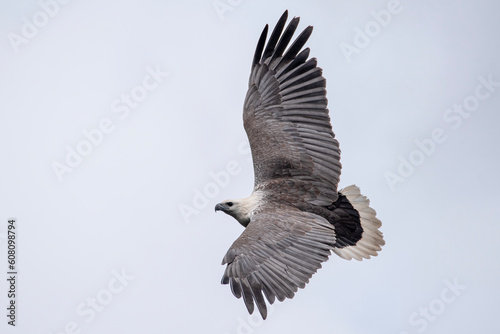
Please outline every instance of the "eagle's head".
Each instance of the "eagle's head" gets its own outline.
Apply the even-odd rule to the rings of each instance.
[[[215,211],[221,211],[233,217],[242,225],[246,227],[250,221],[250,216],[248,210],[246,210],[246,205],[244,205],[244,201],[240,200],[227,200],[219,203],[215,206]]]
[[[227,214],[235,218],[242,226],[246,227],[250,223],[251,217],[254,212],[260,204],[260,202],[263,197],[263,193],[260,191],[254,191],[249,197],[241,199],[233,200],[227,200],[217,204],[215,207],[215,211],[222,211]]]

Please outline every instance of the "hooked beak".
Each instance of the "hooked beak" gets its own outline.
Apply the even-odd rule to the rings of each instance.
[[[220,203],[218,203],[215,207],[215,212],[220,211],[225,211],[225,209],[226,209],[224,205]]]

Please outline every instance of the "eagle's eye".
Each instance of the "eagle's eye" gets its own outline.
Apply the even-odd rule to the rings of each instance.
[[[226,203],[228,207],[232,207],[233,206],[233,202],[228,202]]]

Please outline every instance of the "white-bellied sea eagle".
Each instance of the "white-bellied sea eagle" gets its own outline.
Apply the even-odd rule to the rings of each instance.
[[[224,257],[222,264],[227,264],[222,280],[223,285],[229,283],[233,294],[238,298],[242,297],[249,312],[253,313],[255,303],[264,320],[268,314],[264,295],[271,304],[277,299],[292,298],[299,288],[304,288],[311,277],[329,257],[331,250],[342,258],[359,260],[375,256],[385,242],[380,231],[381,223],[366,197],[360,194],[359,188],[353,185],[337,191],[341,167],[339,146],[331,127],[326,95],[326,82],[315,58],[309,58],[309,48],[302,49],[314,29],[308,25],[288,48],[299,21],[298,17],[293,18],[286,27],[287,10],[281,17],[266,43],[268,28],[267,24],[259,39],[252,64],[248,90],[244,104],[243,118],[252,153],[255,177],[254,190],[248,198],[227,200],[215,205],[215,211],[222,211],[236,219],[245,229],[241,235],[232,245]]]

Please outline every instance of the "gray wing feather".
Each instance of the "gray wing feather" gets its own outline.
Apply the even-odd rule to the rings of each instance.
[[[318,205],[328,205],[337,199],[337,186],[341,170],[339,146],[331,127],[326,97],[325,80],[315,58],[307,60],[310,49],[301,50],[312,32],[312,26],[307,27],[285,51],[299,22],[299,18],[293,18],[284,30],[287,15],[286,11],[274,29],[266,46],[267,26],[261,34],[252,64],[248,90],[244,105],[244,124],[250,143],[254,165],[256,187],[274,179],[291,178],[313,183],[311,203]]]
[[[251,222],[242,234],[233,244],[224,257],[222,264],[227,264],[222,280],[223,284],[230,284],[233,294],[238,298],[242,297],[249,312],[253,313],[255,304],[264,319],[267,315],[267,310],[264,295],[271,305],[277,298],[280,302],[287,298],[292,298],[299,288],[304,288],[313,274],[321,267],[321,263],[327,260],[336,241],[334,227],[322,217],[280,204],[267,204],[260,208],[258,213],[254,214]]]

